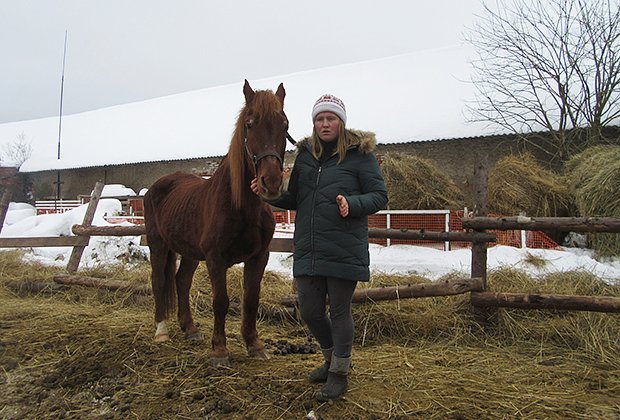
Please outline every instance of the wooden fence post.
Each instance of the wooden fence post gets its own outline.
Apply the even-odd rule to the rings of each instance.
[[[488,155],[478,155],[474,169],[475,200],[474,217],[487,216],[488,212]],[[487,242],[473,241],[472,245],[471,276],[481,278],[481,285],[482,291],[487,292]],[[476,306],[470,297],[473,308],[473,315],[477,322],[483,326],[489,324],[493,318],[497,316],[497,309]],[[475,229],[474,232],[480,234],[485,233],[485,229]]]
[[[488,155],[480,155],[477,160],[474,170],[475,194],[475,200],[474,217],[485,216],[488,214]],[[475,241],[472,244],[472,257],[471,278],[482,278],[483,286],[483,290],[487,291],[487,242]],[[476,230],[474,231],[482,234],[485,230]]]
[[[92,193],[82,224],[84,226],[90,226],[93,220],[99,200],[101,196],[104,185],[102,182],[98,181],[95,185],[95,187]],[[77,271],[85,246],[75,246],[72,251],[68,264],[66,269],[68,273],[73,274]]]

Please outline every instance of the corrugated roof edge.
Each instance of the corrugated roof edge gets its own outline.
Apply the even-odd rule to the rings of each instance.
[[[549,131],[535,131],[537,132],[521,133],[514,133],[492,134],[473,136],[450,138],[441,138],[425,140],[415,140],[387,143],[377,141],[377,146],[400,145],[425,142],[425,143],[473,139],[490,138],[496,139],[501,138],[508,138],[516,136],[514,135],[531,136],[548,135]],[[19,172],[29,173],[64,170],[94,168],[116,166],[121,166],[139,164],[143,164],[163,162],[188,161],[203,159],[209,159],[222,158],[226,155],[216,155],[212,156],[207,156],[187,158],[177,159],[164,159],[148,161],[138,161],[115,164],[80,166],[76,166],[57,169],[51,169],[28,171],[21,171]],[[620,126],[608,126],[607,128],[614,130],[620,129]]]

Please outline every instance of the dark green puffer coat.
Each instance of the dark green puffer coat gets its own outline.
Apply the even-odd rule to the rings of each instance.
[[[298,151],[289,182],[288,189],[278,201],[271,203],[276,206],[296,211],[294,242],[295,247],[293,273],[294,277],[305,276],[327,276],[362,281],[369,281],[368,216],[384,208],[388,201],[386,188],[374,152],[376,141],[373,133],[356,132],[360,137],[358,144],[350,145],[344,160],[338,165],[338,155],[333,155],[321,163],[312,155],[307,139],[298,143]],[[349,215],[344,218],[340,216],[336,198],[340,193],[347,199],[349,206]]]

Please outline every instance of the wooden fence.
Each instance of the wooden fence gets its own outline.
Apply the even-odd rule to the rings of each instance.
[[[506,307],[524,309],[542,309],[610,312],[620,313],[620,298],[603,296],[548,295],[544,294],[520,293],[494,293],[487,290],[487,248],[485,243],[475,241],[472,246],[472,258],[471,277],[482,277],[482,290],[471,291],[471,302],[474,307],[481,308],[489,308]],[[557,229],[567,231],[592,232],[605,232],[620,233],[620,218],[558,218],[550,217],[532,218],[523,216],[513,217],[487,217],[488,211],[488,162],[486,156],[481,156],[474,169],[474,183],[476,203],[472,217],[463,219],[463,227],[482,234],[486,229],[503,230],[534,230]]]
[[[84,250],[89,242],[90,236],[62,236],[60,237],[0,237],[0,248],[33,247],[56,247],[71,246],[73,248],[66,270],[70,273],[76,273]],[[102,182],[97,182],[91,196],[82,224],[84,226],[91,226],[95,213],[104,185]],[[0,206],[0,218],[3,222],[8,208],[9,197],[6,205]],[[10,189],[6,189],[3,194],[3,203],[5,194],[10,197],[11,194]]]
[[[463,226],[472,231],[460,232],[436,232],[421,230],[369,229],[369,238],[382,238],[468,242],[472,242],[471,277],[436,283],[358,290],[353,297],[354,302],[363,302],[433,296],[446,296],[471,292],[471,302],[473,306],[482,308],[495,307],[505,307],[527,309],[549,309],[609,312],[620,312],[620,298],[601,296],[573,296],[518,293],[495,293],[487,290],[487,243],[496,241],[496,236],[485,229],[502,230],[535,230],[556,229],[584,232],[611,232],[620,233],[620,218],[562,218],[486,217],[486,171],[483,165],[478,168],[477,179],[481,179],[478,191],[480,195],[473,217],[463,219]],[[0,238],[0,248],[17,247],[73,246],[73,250],[66,269],[69,274],[76,274],[82,254],[91,236],[144,236],[144,225],[124,226],[95,226],[91,225],[104,184],[98,182],[93,190],[85,216],[81,225],[73,225],[72,232],[77,236],[26,238]],[[286,238],[273,238],[270,247],[271,252],[293,252],[293,240]],[[3,195],[0,205],[0,220],[4,219],[9,201]],[[289,307],[296,305],[295,296],[283,298],[282,304]],[[66,276],[57,276],[60,282],[71,284],[76,280]],[[101,286],[103,282],[99,279],[95,283]]]
[[[615,297],[595,296],[561,295],[521,293],[497,293],[486,291],[486,281],[484,290],[471,292],[471,302],[474,306],[483,307],[505,307],[525,309],[541,309],[574,310],[620,313],[620,298]],[[520,216],[516,217],[500,217],[494,218],[481,216],[463,219],[463,226],[480,232],[485,229],[502,230],[511,230],[515,229],[524,230],[555,230],[579,232],[597,232],[620,233],[620,218],[598,217],[583,218],[569,217],[562,218],[554,217],[541,217],[537,218]],[[486,261],[486,251],[481,255],[473,256],[474,252],[480,253],[480,249],[472,248],[472,260]],[[472,276],[479,273],[474,273],[472,264]],[[482,277],[486,278],[486,270]]]

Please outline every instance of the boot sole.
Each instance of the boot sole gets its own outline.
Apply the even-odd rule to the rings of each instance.
[[[344,397],[344,394],[337,396],[332,397],[326,396],[323,394],[319,392],[317,392],[315,396],[316,400],[320,402],[332,402],[340,400]]]

